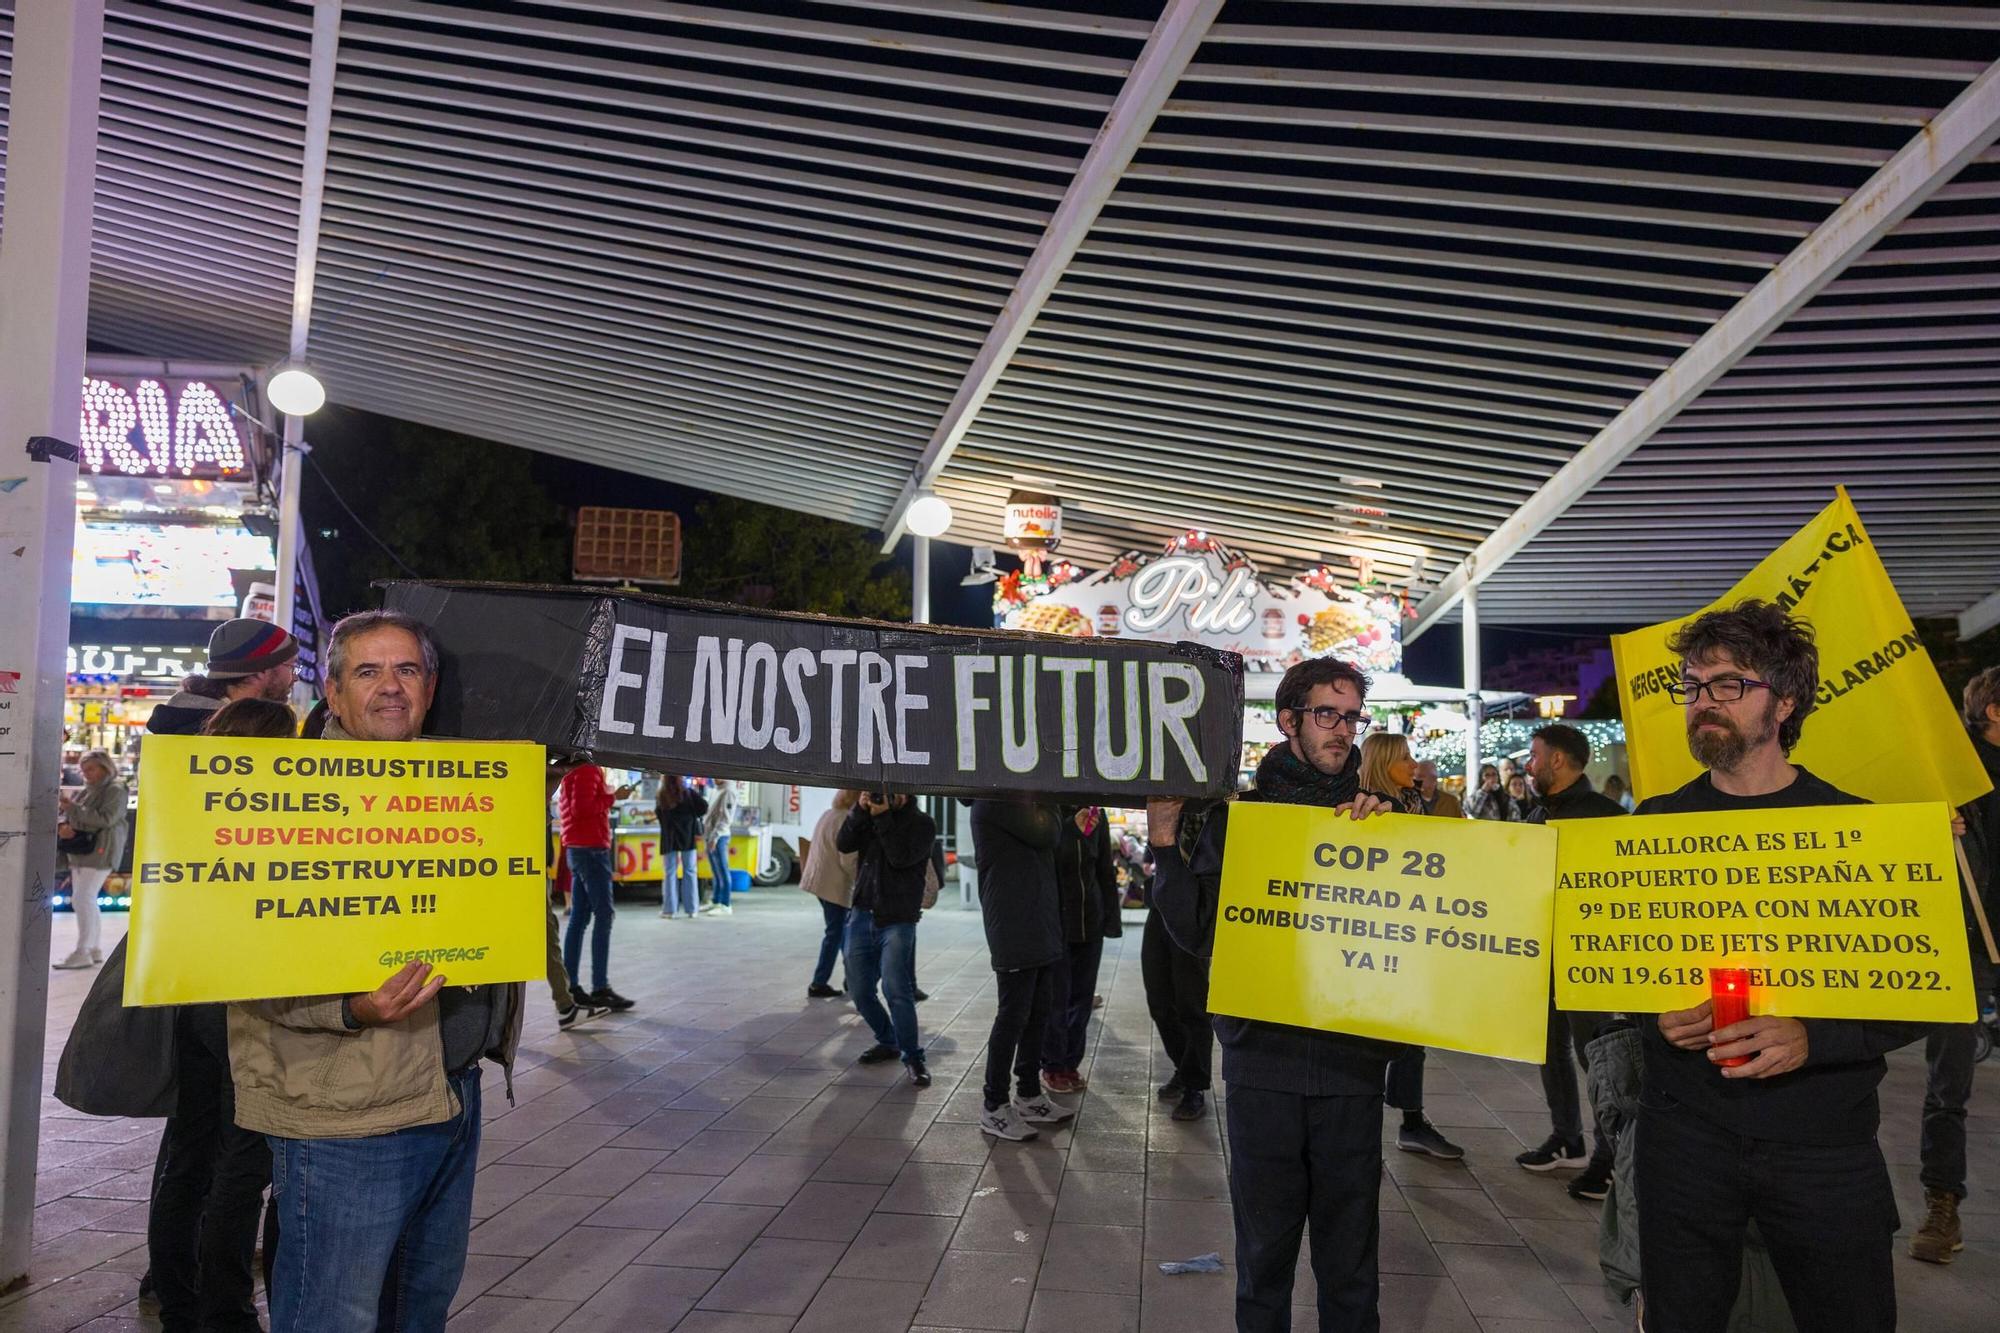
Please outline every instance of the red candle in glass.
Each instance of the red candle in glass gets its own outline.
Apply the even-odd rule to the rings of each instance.
[[[1718,1031],[1748,1018],[1749,971],[1741,968],[1715,968],[1710,971],[1712,995],[1713,1030]],[[1722,1067],[1737,1067],[1749,1063],[1751,1056],[1738,1056],[1715,1062]]]

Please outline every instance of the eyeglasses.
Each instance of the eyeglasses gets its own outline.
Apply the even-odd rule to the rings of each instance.
[[[1765,689],[1774,688],[1770,683],[1748,677],[1724,676],[1708,681],[1686,679],[1666,685],[1666,691],[1677,704],[1684,704],[1699,699],[1705,690],[1710,699],[1717,703],[1729,703],[1740,701],[1752,688]]]
[[[1369,729],[1373,720],[1367,713],[1359,711],[1344,712],[1331,706],[1321,706],[1316,708],[1291,710],[1312,718],[1317,727],[1324,731],[1335,731],[1345,724],[1357,736]]]

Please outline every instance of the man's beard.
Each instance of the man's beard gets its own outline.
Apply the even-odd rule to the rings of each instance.
[[[1344,770],[1352,742],[1343,745],[1338,737],[1327,737],[1316,747],[1305,744],[1300,745],[1309,766],[1329,777],[1337,776]]]
[[[1719,712],[1703,711],[1688,720],[1687,737],[1691,755],[1705,768],[1727,773],[1737,768],[1752,750],[1768,744],[1776,735],[1776,701],[1773,697],[1765,707],[1754,736],[1747,735],[1727,716]],[[1714,724],[1720,731],[1701,731],[1703,724]]]
[[[291,691],[290,685],[281,679],[274,679],[264,683],[258,692],[258,697],[266,701],[282,703],[288,701]]]

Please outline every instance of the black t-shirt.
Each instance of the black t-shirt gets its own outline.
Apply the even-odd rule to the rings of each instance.
[[[1677,1105],[1734,1133],[1753,1138],[1821,1146],[1872,1140],[1880,1121],[1877,1088],[1886,1071],[1885,1053],[1927,1034],[1929,1027],[1918,1024],[1804,1018],[1808,1034],[1807,1064],[1790,1073],[1766,1079],[1726,1080],[1704,1051],[1683,1051],[1666,1042],[1654,1021],[1641,1021],[1644,1046],[1644,1104],[1652,1109]],[[1795,781],[1778,792],[1743,798],[1716,790],[1707,772],[1674,793],[1645,800],[1636,809],[1638,816],[1866,804],[1799,767]]]

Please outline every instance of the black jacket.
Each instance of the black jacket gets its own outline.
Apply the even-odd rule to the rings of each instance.
[[[1223,1078],[1230,1084],[1309,1096],[1382,1096],[1388,1061],[1409,1048],[1396,1043],[1270,1022],[1214,1014],[1211,1022],[1223,1049]],[[1177,945],[1203,959],[1212,957],[1230,807],[1224,804],[1209,816],[1190,854],[1178,846],[1153,848],[1156,866],[1151,902]],[[1346,771],[1326,794],[1328,805],[1342,804],[1359,793],[1357,746]],[[1255,789],[1237,799],[1247,801],[1263,799]]]
[[[1725,1080],[1703,1051],[1684,1051],[1670,1045],[1650,1018],[1640,1022],[1643,1054],[1643,1105],[1654,1108],[1678,1106],[1743,1138],[1824,1146],[1863,1143],[1873,1140],[1880,1122],[1877,1088],[1886,1073],[1886,1052],[1929,1035],[1927,1024],[1803,1018],[1809,1036],[1806,1063],[1800,1069],[1768,1079]],[[1837,789],[1802,768],[1790,787],[1759,797],[1733,797],[1715,789],[1707,772],[1674,793],[1642,801],[1635,814],[1644,815],[1862,804],[1866,801]]]
[[[1575,782],[1558,793],[1543,796],[1528,814],[1525,822],[1536,824],[1572,819],[1623,816],[1627,813],[1618,802],[1594,790],[1587,776],[1579,775]]]
[[[1973,745],[1995,786],[1993,790],[1959,809],[1967,830],[1962,840],[1974,882],[1990,926],[2000,935],[2000,746],[1993,745],[1974,732]],[[1976,975],[1987,956],[1983,934],[1979,930],[1968,898],[1960,894]]]
[[[678,804],[671,808],[656,804],[656,814],[660,827],[660,844],[662,852],[682,852],[700,849],[702,821],[710,806],[704,795],[690,788],[684,788]]]
[[[1056,806],[984,799],[972,802],[971,817],[982,913],[993,969],[1001,972],[1042,967],[1058,962],[1065,954],[1056,862],[1063,816]]]
[[[146,731],[151,734],[188,735],[200,734],[207,720],[226,702],[219,698],[194,693],[182,688],[165,703],[155,706],[147,721]]]
[[[922,916],[922,895],[936,837],[934,821],[913,802],[873,815],[857,803],[835,836],[838,851],[858,855],[852,909],[871,912],[877,925],[915,923]]]
[[[1075,812],[1065,810],[1063,814],[1056,859],[1061,923],[1065,942],[1073,947],[1115,935],[1106,929],[1107,917],[1114,927],[1118,927],[1117,875],[1107,823],[1100,812],[1095,829],[1088,837],[1077,828]]]

